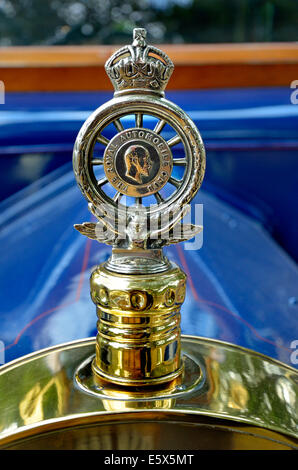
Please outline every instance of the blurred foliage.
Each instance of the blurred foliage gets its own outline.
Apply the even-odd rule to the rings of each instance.
[[[131,40],[131,32],[134,27],[146,27],[151,41],[162,43],[195,43],[289,41],[296,41],[298,28],[298,0],[124,0],[0,0],[0,46],[13,45],[99,44],[126,43]]]

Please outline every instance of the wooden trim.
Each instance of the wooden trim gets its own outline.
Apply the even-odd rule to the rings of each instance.
[[[176,67],[167,89],[226,88],[232,87],[271,86],[289,86],[294,79],[298,79],[298,43],[252,43],[246,44],[163,45],[159,46],[171,57]],[[104,63],[119,46],[55,46],[53,47],[13,47],[0,49],[0,79],[4,82],[6,91],[16,91],[20,92],[35,91],[84,91],[107,90],[112,91],[112,87],[104,69]]]
[[[242,44],[210,44],[164,45],[158,46],[170,56],[176,65],[190,64],[196,65],[211,64],[244,63],[298,63],[298,43],[244,43]],[[6,47],[0,48],[0,67],[16,67],[33,66],[37,67],[48,66],[68,66],[103,65],[113,52],[114,52],[121,46],[55,46],[49,47],[39,46],[37,47]]]

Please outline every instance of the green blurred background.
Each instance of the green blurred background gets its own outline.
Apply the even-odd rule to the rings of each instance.
[[[132,27],[146,27],[151,40],[161,43],[203,43],[296,41],[298,34],[298,0],[132,0],[0,0],[0,46],[31,45],[111,44],[127,43],[131,38]]]

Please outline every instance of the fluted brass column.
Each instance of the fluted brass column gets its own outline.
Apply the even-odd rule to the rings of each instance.
[[[98,321],[97,325],[98,331],[96,343],[96,357],[93,364],[93,369],[96,374],[115,383],[129,385],[152,385],[174,379],[181,372],[180,345],[180,308],[185,296],[186,275],[176,266],[171,266],[167,271],[157,274],[127,275],[111,272],[102,265],[94,270],[91,277],[91,297],[97,308]]]

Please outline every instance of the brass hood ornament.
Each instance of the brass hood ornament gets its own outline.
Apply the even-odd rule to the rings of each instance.
[[[73,158],[74,170],[79,187],[89,202],[89,209],[98,220],[97,224],[93,223],[78,224],[74,227],[88,237],[120,248],[160,248],[166,245],[191,238],[202,229],[191,225],[183,226],[174,233],[173,228],[183,217],[189,208],[187,206],[198,191],[203,179],[205,168],[205,154],[203,142],[197,128],[188,116],[177,106],[164,98],[164,90],[173,70],[173,64],[168,56],[155,47],[145,45],[145,29],[135,29],[133,44],[120,49],[107,62],[105,68],[115,88],[114,98],[99,108],[87,119],[79,133],[75,144]],[[113,126],[118,133],[110,140],[103,135],[108,126]],[[172,177],[173,168],[184,168],[183,178],[179,179]],[[134,127],[124,128],[123,122],[134,115]],[[98,181],[94,169],[102,165],[105,173]],[[155,122],[154,129],[148,128],[143,120],[149,117]],[[166,125],[171,138],[166,141],[161,134]],[[174,156],[173,148],[180,143],[182,154]],[[98,157],[95,147],[98,143],[105,147]],[[129,196],[135,198],[135,204],[131,205],[126,201]],[[110,185],[114,190],[113,195],[106,190]],[[152,195],[150,206],[144,200]],[[167,185],[168,191],[161,195],[161,191]]]
[[[74,169],[78,185],[89,202],[89,209],[98,221],[75,225],[76,229],[88,237],[113,246],[112,255],[107,262],[96,268],[91,277],[91,296],[97,307],[98,318],[97,353],[93,366],[96,374],[118,384],[135,385],[150,385],[172,380],[181,373],[182,367],[180,352],[180,307],[184,299],[186,276],[178,267],[169,262],[162,252],[161,247],[193,238],[203,227],[179,223],[189,209],[188,205],[197,192],[202,182],[205,169],[205,155],[203,143],[195,124],[179,107],[164,98],[164,90],[173,70],[173,64],[168,56],[155,47],[146,45],[146,30],[134,29],[133,45],[120,48],[106,63],[105,68],[115,88],[114,98],[96,110],[84,124],[78,135],[74,148],[73,159]],[[112,125],[116,134],[109,140],[104,134],[107,128]],[[182,179],[172,177],[173,168],[182,168]],[[95,176],[94,167],[102,166],[104,171],[99,180]],[[170,135],[168,139],[160,134],[166,126]],[[174,148],[180,144],[179,157]],[[98,142],[102,148],[95,151]],[[134,127],[130,127],[133,116]]]

